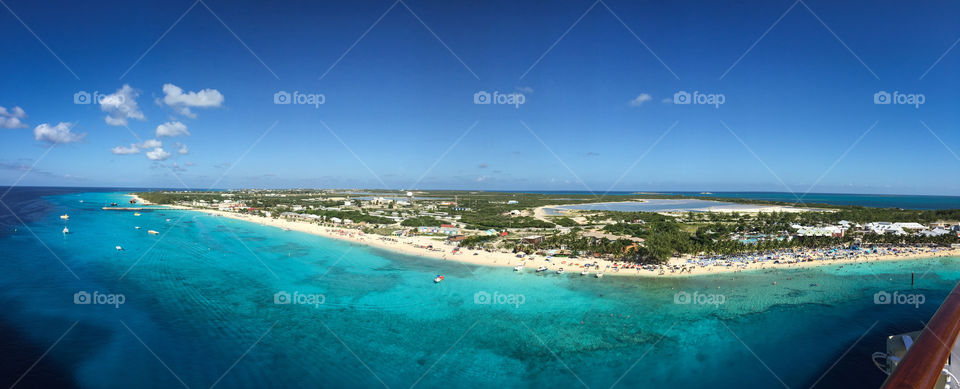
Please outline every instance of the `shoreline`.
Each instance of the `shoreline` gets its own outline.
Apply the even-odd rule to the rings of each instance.
[[[132,198],[144,205],[180,210],[201,212],[210,215],[255,223],[260,225],[302,232],[333,239],[366,245],[400,254],[486,266],[511,268],[522,263],[528,272],[544,265],[551,274],[561,267],[569,274],[579,274],[584,265],[596,263],[606,276],[663,277],[681,277],[751,271],[800,269],[834,265],[849,265],[888,261],[896,261],[945,257],[960,257],[960,249],[941,248],[936,250],[909,248],[902,248],[906,253],[859,254],[853,259],[824,259],[801,262],[775,264],[771,261],[761,261],[729,266],[717,265],[698,265],[687,262],[693,256],[673,257],[662,270],[628,269],[613,270],[625,263],[598,258],[585,258],[547,257],[532,255],[522,259],[510,252],[463,249],[454,250],[457,246],[446,242],[444,237],[424,236],[398,237],[364,233],[355,228],[332,227],[306,222],[247,215],[230,212],[173,205],[156,205],[130,194]],[[597,269],[591,269],[589,276],[594,277]]]

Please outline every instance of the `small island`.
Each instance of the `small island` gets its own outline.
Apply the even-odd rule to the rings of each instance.
[[[571,195],[468,191],[298,190],[164,191],[142,192],[132,195],[139,202],[196,211],[370,245],[400,253],[484,265],[556,271],[562,269],[588,274],[673,276],[889,260],[958,255],[960,251],[960,210],[911,210],[818,204],[795,204],[779,202],[657,194],[607,195]]]

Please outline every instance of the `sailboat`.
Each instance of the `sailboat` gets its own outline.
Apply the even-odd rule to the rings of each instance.
[[[69,215],[67,214],[65,214],[60,216],[60,219],[64,220],[68,220],[69,219]]]
[[[66,227],[64,227],[64,229],[62,231],[63,234],[69,234],[70,232],[68,228]]]

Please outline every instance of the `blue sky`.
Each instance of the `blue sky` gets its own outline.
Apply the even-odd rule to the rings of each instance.
[[[956,194],[960,189],[960,109],[960,48],[951,49],[960,37],[960,4],[853,1],[674,2],[576,1],[565,2],[433,1],[286,2],[265,4],[211,0],[76,3],[8,0],[0,11],[0,108],[0,161],[0,184],[84,186],[221,187],[356,187],[404,189],[678,190],[734,190],[922,194]],[[474,95],[481,91],[523,95],[523,105],[474,104]],[[323,96],[323,105],[274,104],[278,91]],[[681,91],[723,98],[722,105],[674,104],[674,95]],[[874,103],[878,91],[924,99],[920,105]],[[73,103],[79,91],[115,96],[104,105]]]

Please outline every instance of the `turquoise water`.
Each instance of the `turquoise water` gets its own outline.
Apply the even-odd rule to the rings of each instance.
[[[186,211],[156,210],[135,217],[132,213],[100,211],[101,204],[127,200],[121,193],[73,193],[45,197],[43,206],[31,211],[27,226],[8,224],[0,237],[0,297],[3,325],[20,343],[5,348],[5,363],[21,369],[5,369],[3,379],[8,386],[63,335],[37,368],[22,380],[21,387],[57,377],[88,388],[171,387],[447,387],[669,387],[673,388],[798,387],[877,387],[884,377],[869,361],[870,352],[882,350],[886,335],[919,329],[927,321],[960,275],[960,262],[956,258],[786,271],[665,279],[539,275],[394,254],[344,242]],[[875,292],[923,293],[927,302],[919,306],[873,304]],[[126,299],[120,306],[73,304],[78,291],[120,294]],[[274,303],[278,292],[323,296],[321,305]],[[724,304],[676,304],[678,292],[721,297]],[[513,304],[483,304],[485,294]],[[916,289],[910,289],[910,272],[917,275]],[[435,274],[445,274],[445,282],[433,284]],[[67,223],[56,216],[68,212]],[[61,234],[65,223],[73,233]]]

